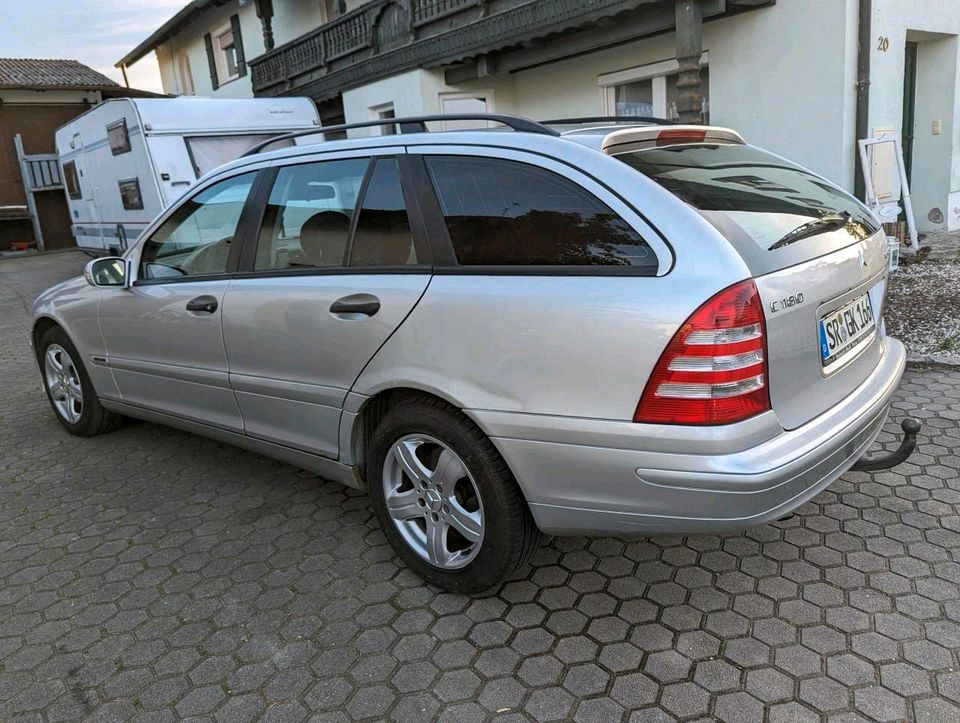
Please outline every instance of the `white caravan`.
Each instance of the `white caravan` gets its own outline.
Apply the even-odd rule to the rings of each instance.
[[[86,250],[120,252],[132,244],[149,223],[207,172],[241,156],[255,144],[281,133],[318,128],[320,123],[315,105],[308,98],[266,99],[151,98],[147,99],[113,99],[105,101],[58,129],[55,137],[76,246]]]

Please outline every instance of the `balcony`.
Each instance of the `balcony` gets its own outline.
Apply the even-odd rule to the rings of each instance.
[[[257,96],[306,95],[319,102],[337,96],[344,90],[415,68],[447,67],[447,83],[452,84],[494,73],[516,71],[675,29],[676,0],[427,0],[373,0],[249,62],[254,92]],[[698,0],[704,21],[773,4],[777,0]]]
[[[413,68],[446,65],[510,46],[534,42],[536,38],[576,28],[642,7],[665,6],[672,18],[672,0],[456,0],[373,0],[334,20],[249,62],[254,92],[258,96],[308,95],[319,101],[335,96],[345,89]]]

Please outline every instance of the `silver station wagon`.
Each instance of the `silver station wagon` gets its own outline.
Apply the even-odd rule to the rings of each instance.
[[[386,536],[404,561],[427,581],[461,593],[485,590],[510,575],[536,547],[543,535],[690,533],[738,530],[785,517],[848,470],[892,467],[912,452],[919,423],[906,419],[902,447],[887,457],[862,459],[881,429],[905,365],[904,347],[885,333],[882,313],[888,270],[887,241],[875,217],[855,199],[818,175],[749,144],[733,130],[644,120],[580,119],[542,123],[494,115],[394,119],[334,128],[327,132],[381,125],[390,133],[361,138],[280,137],[206,176],[153,223],[123,256],[92,260],[82,277],[47,290],[35,303],[32,339],[51,404],[66,430],[84,436],[108,431],[126,415],[166,424],[260,452],[367,491]],[[483,120],[491,129],[431,132],[429,122]]]

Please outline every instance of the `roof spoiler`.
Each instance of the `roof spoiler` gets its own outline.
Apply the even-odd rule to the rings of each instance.
[[[610,155],[627,151],[658,147],[672,146],[693,143],[704,143],[747,144],[742,136],[732,129],[720,127],[695,125],[673,125],[668,127],[632,128],[613,131],[605,137],[601,149],[603,153]]]

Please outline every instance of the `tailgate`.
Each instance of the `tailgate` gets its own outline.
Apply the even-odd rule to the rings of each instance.
[[[867,239],[826,255],[777,272],[757,277],[756,282],[765,309],[769,366],[769,385],[772,407],[785,429],[793,429],[831,408],[861,385],[880,361],[882,350],[882,328],[881,319],[887,272],[884,234],[880,232]]]
[[[886,241],[876,219],[859,201],[824,179],[779,156],[739,142],[674,142],[671,136],[651,144],[613,155],[652,179],[697,209],[738,251],[755,280],[764,306],[767,331],[768,382],[772,408],[786,429],[796,428],[832,407],[862,383],[879,362],[882,351],[881,313],[887,274]]]

